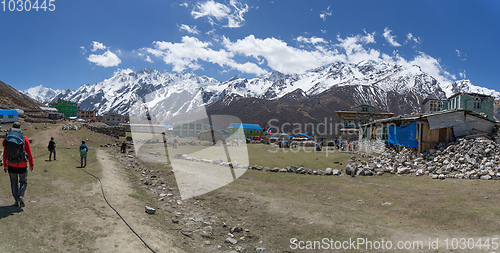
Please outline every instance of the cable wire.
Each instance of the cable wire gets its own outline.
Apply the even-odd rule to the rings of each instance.
[[[103,189],[103,185],[99,177],[96,176],[80,167],[80,169],[89,175],[95,178],[99,181],[102,194],[104,199],[107,204],[121,219],[127,226],[141,241],[151,252],[156,253],[156,251],[146,243],[143,239],[127,222],[121,215],[108,201],[106,197]],[[67,152],[68,156],[69,156],[76,161],[79,162],[78,160],[68,153]]]

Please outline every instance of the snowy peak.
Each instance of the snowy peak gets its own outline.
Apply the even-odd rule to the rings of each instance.
[[[54,90],[50,88],[47,88],[41,85],[39,85],[20,92],[44,104],[47,104],[53,100],[57,95],[61,93],[61,90]]]
[[[473,85],[470,80],[466,79],[464,80],[459,80],[454,82],[450,85],[445,87],[446,92],[448,97],[449,96],[450,96],[457,93],[463,93],[461,92],[470,93],[478,93],[492,96],[496,99],[500,99],[500,92],[490,89]]]

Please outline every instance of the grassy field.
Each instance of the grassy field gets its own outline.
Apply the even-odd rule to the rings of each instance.
[[[220,224],[224,221],[229,226],[240,226],[249,230],[246,240],[237,243],[248,250],[258,247],[266,248],[266,252],[303,252],[290,249],[290,238],[296,238],[303,241],[327,238],[338,240],[365,238],[369,240],[414,241],[425,242],[425,248],[413,252],[448,252],[443,242],[447,238],[500,238],[500,181],[470,180],[433,180],[427,177],[386,175],[373,177],[317,176],[247,170],[241,177],[229,184],[211,192],[183,201],[185,205],[160,208],[157,215],[144,221],[167,236],[172,234],[173,225],[170,220],[178,211],[187,216],[202,217],[213,224],[214,231],[219,233],[220,237],[194,239],[181,235],[175,240],[175,245],[189,252],[221,252],[229,251],[228,245],[223,243],[229,228],[222,228]],[[29,173],[26,197],[27,205],[23,211],[11,207],[13,200],[10,194],[9,181],[6,175],[0,178],[0,252],[92,252],[104,250],[95,246],[95,242],[109,237],[107,226],[119,225],[103,201],[94,179],[79,169],[79,160],[77,148],[82,139],[86,139],[90,149],[87,169],[99,176],[103,174],[102,168],[97,165],[96,149],[103,144],[114,143],[116,139],[82,129],[78,131],[55,131],[60,125],[50,125],[47,129],[41,123],[25,127],[24,133],[33,139],[32,147],[35,158],[35,170]],[[248,152],[249,164],[271,167],[301,166],[323,170],[327,167],[344,168],[352,154],[336,152],[315,152],[312,148],[300,150],[278,149],[263,144],[251,144],[245,148],[236,146],[235,151]],[[163,203],[146,191],[143,184],[138,184],[141,175],[128,170],[124,175],[133,183],[130,197],[151,206],[163,206]],[[169,187],[175,188],[176,182],[172,169],[161,160],[148,159],[142,164],[149,170],[160,171]],[[58,162],[48,162],[47,142],[53,134],[58,144]],[[168,148],[171,156],[177,153],[198,154],[207,147],[182,146],[177,149]],[[161,144],[144,144],[140,149],[146,154],[164,149]],[[428,240],[441,240],[439,250],[428,250]],[[474,248],[459,252],[492,252],[499,251]],[[368,250],[368,252],[412,252],[408,250]],[[199,246],[199,240],[212,240],[213,246]],[[219,148],[211,155],[224,158],[224,150]],[[164,157],[150,155],[151,159]]]

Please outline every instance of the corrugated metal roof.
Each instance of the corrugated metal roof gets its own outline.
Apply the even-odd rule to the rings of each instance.
[[[19,115],[19,113],[15,110],[0,110],[0,115]]]
[[[301,135],[305,137],[313,139],[314,137],[308,135],[306,134],[300,133],[297,135]]]
[[[262,130],[262,128],[257,124],[248,124],[234,123],[230,123],[230,125],[232,128],[236,128],[251,129],[258,129]]]

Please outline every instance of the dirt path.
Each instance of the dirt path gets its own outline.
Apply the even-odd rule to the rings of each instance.
[[[164,232],[156,230],[147,224],[148,215],[145,212],[145,204],[130,196],[134,193],[123,172],[121,172],[119,167],[104,150],[97,150],[97,156],[100,165],[103,169],[101,180],[103,184],[106,197],[109,202],[124,218],[141,237],[157,252],[179,252],[171,246],[171,238]],[[139,239],[132,232],[110,208],[105,213],[112,217],[114,226],[105,228],[107,236],[96,241],[96,248],[100,249],[107,252],[150,252]],[[96,191],[100,192],[100,186],[96,186]]]

